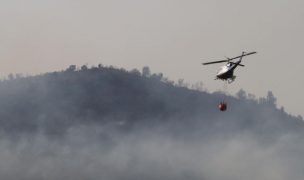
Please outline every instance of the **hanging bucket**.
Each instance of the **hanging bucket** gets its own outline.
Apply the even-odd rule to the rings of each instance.
[[[227,104],[225,102],[221,102],[218,106],[219,110],[222,111],[226,111],[227,109]]]

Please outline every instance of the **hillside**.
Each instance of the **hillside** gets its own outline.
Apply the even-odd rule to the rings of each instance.
[[[208,126],[208,129],[217,125],[221,124],[225,127],[258,131],[293,131],[303,127],[302,119],[293,117],[275,107],[274,97],[258,101],[253,99],[246,99],[246,92],[240,92],[239,98],[226,97],[230,105],[228,113],[220,113],[216,108],[217,103],[222,99],[224,95],[217,93],[212,94],[181,87],[159,75],[153,74],[141,75],[139,71],[128,72],[122,69],[116,69],[112,67],[96,67],[89,69],[84,67],[80,70],[73,69],[71,68],[61,72],[54,72],[32,77],[14,78],[0,82],[0,122],[2,131],[9,132],[15,131],[22,132],[48,132],[53,134],[62,133],[71,126],[76,125],[95,123],[102,125],[106,123],[118,123],[129,128],[134,125],[152,123],[159,125],[171,121],[178,125],[190,125],[194,123],[198,123],[203,126]]]
[[[271,166],[273,171],[279,171],[282,167],[286,168],[281,177],[295,179],[302,176],[302,171],[298,170],[299,161],[295,156],[304,149],[300,145],[302,141],[304,124],[302,118],[289,115],[282,109],[278,109],[275,104],[275,98],[270,91],[268,97],[259,99],[249,98],[244,91],[240,91],[236,97],[229,96],[225,97],[229,103],[229,110],[224,113],[218,111],[217,104],[225,95],[218,93],[210,93],[179,86],[165,78],[160,74],[151,74],[147,68],[142,74],[136,70],[129,72],[125,70],[102,66],[89,68],[85,66],[78,70],[73,66],[64,71],[48,73],[30,77],[11,77],[0,82],[0,129],[2,137],[0,141],[0,151],[4,152],[0,157],[1,162],[8,162],[8,164],[0,163],[5,168],[0,171],[2,179],[61,179],[106,179],[225,179],[275,179],[275,174],[262,171],[262,167]],[[286,159],[290,160],[290,168],[280,164],[282,155],[287,155]],[[260,174],[255,176],[251,169]],[[16,169],[17,173],[13,172],[10,168]],[[249,156],[248,152],[252,153],[254,157]],[[264,161],[259,168],[258,163]],[[228,150],[223,154],[222,149]],[[294,154],[289,157],[291,150]],[[278,161],[273,164],[271,160]],[[194,154],[200,154],[199,158]],[[242,174],[238,176],[233,173]]]

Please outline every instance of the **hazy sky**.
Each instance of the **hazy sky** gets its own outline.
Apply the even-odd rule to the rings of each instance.
[[[168,77],[175,80],[181,77],[189,82],[203,81],[206,87],[212,91],[222,89],[222,82],[214,81],[214,76],[220,65],[202,67],[200,62],[221,59],[225,56],[233,57],[238,55],[243,51],[258,51],[257,55],[246,58],[244,63],[247,67],[237,69],[236,73],[238,77],[236,82],[230,86],[230,92],[234,93],[241,88],[258,96],[265,96],[268,90],[272,90],[278,98],[279,104],[284,106],[289,113],[304,115],[302,108],[304,104],[304,99],[302,94],[304,87],[301,75],[303,65],[304,29],[304,1],[298,0],[137,0],[14,0],[8,1],[0,0],[0,20],[1,24],[0,33],[0,71],[2,76],[12,73],[34,74],[63,69],[72,64],[81,65],[85,64],[92,65],[102,64],[123,67],[127,69],[138,68],[148,65],[153,72],[162,72]]]

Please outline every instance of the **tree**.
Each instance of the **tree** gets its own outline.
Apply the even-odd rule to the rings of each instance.
[[[248,96],[249,99],[252,100],[256,100],[256,96],[253,94],[249,93]]]
[[[151,75],[150,68],[148,66],[144,66],[146,67],[143,67],[142,71],[142,75],[145,77],[150,77]]]
[[[83,65],[82,67],[81,65],[81,70],[83,71],[88,70],[88,69],[87,65]]]
[[[163,74],[161,73],[157,73],[159,74],[152,74],[150,77],[153,79],[160,81],[163,79]]]
[[[177,85],[180,87],[186,87],[186,88],[190,85],[183,80],[185,79],[178,79]]]
[[[15,75],[16,79],[19,79],[23,77],[23,74],[19,73],[18,73]]]
[[[66,71],[72,72],[76,70],[76,65],[70,65],[67,69]]]
[[[103,68],[103,66],[100,62],[100,64],[98,64],[98,68],[101,69]]]
[[[237,98],[242,99],[247,99],[247,93],[242,89],[240,89],[236,94]]]
[[[263,97],[261,97],[258,99],[258,103],[261,104],[267,104],[267,99]]]
[[[10,73],[8,76],[8,79],[11,80],[15,79],[15,78],[14,74]]]
[[[136,69],[132,69],[130,72],[132,74],[140,76],[140,71]]]
[[[267,99],[266,97],[268,103],[272,105],[276,105],[277,101],[277,99],[273,94],[271,91],[268,91],[267,95]]]

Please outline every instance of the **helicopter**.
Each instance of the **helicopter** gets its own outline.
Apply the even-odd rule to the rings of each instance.
[[[221,67],[216,76],[215,80],[219,80],[228,81],[229,84],[233,82],[236,78],[236,76],[234,74],[234,70],[239,66],[243,67],[246,65],[241,64],[243,57],[246,56],[252,55],[258,53],[256,52],[249,52],[251,53],[242,52],[242,55],[232,58],[227,58],[227,60],[214,61],[205,63],[201,63],[204,65],[207,65],[220,63],[227,62],[227,64],[226,65]],[[240,59],[238,61],[234,62],[231,61],[236,59]]]
[[[232,58],[227,58],[227,60],[214,61],[201,64],[206,65],[220,63],[227,62],[227,64],[226,65],[221,67],[216,76],[215,80],[219,79],[228,82],[229,84],[232,83],[236,78],[236,76],[234,74],[234,70],[239,66],[244,67],[243,63],[242,65],[241,63],[244,56],[247,56],[258,53],[256,52],[249,52],[251,53],[242,52],[242,55]],[[223,112],[226,111],[228,106],[226,102],[225,101],[221,101],[218,106],[218,109]],[[234,60],[236,60],[234,59],[240,59],[235,62],[231,61]]]

